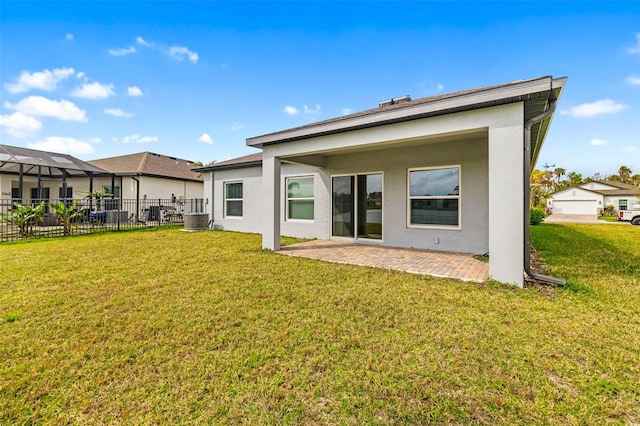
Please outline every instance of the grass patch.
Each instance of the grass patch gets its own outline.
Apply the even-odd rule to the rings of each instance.
[[[599,216],[598,219],[599,220],[610,222],[617,222],[617,217],[613,216]]]
[[[568,278],[570,285],[545,298],[533,289],[518,290],[493,283],[477,285],[286,256],[260,250],[261,236],[218,231],[190,233],[174,229],[146,232],[111,233],[3,246],[0,270],[0,370],[0,424],[80,424],[103,423],[146,424],[423,424],[427,423],[570,424],[631,423],[640,421],[640,295],[640,227],[545,224],[532,228],[532,238],[554,274]]]

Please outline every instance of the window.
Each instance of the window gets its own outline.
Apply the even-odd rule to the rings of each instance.
[[[409,226],[444,226],[459,227],[460,223],[460,166],[452,166],[451,167],[410,169],[408,181],[409,186],[408,219]]]
[[[36,204],[43,200],[48,202],[50,198],[50,188],[46,188],[42,187],[44,188],[31,188],[31,197],[32,201],[36,203]]]
[[[65,188],[61,187],[59,189],[59,199],[61,199],[65,198],[69,199],[73,198],[73,188],[69,186],[67,186],[66,189],[66,195],[64,189]]]
[[[287,219],[314,220],[314,178],[312,176],[308,177],[286,178],[287,196]]]
[[[619,202],[619,211],[626,211],[628,208],[628,200],[624,199],[620,199]]]
[[[103,186],[102,189],[108,193],[110,198],[112,194],[113,196],[113,198],[120,198],[120,187],[118,186],[113,187],[109,186]]]
[[[225,216],[238,217],[242,217],[243,213],[243,182],[225,182],[225,189],[224,193],[225,197]]]

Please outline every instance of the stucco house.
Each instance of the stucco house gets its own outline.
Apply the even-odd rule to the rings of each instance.
[[[98,159],[89,161],[90,164],[113,173],[116,177],[115,196],[126,199],[161,199],[180,198],[184,199],[201,198],[203,189],[203,179],[201,173],[192,171],[193,165],[192,161],[150,152],[141,152],[125,155]],[[111,182],[107,179],[98,179],[97,185],[111,190]]]
[[[585,183],[556,192],[551,197],[549,206],[554,214],[585,215],[598,215],[608,206],[612,206],[616,211],[640,208],[640,187],[620,182],[605,181],[599,180],[592,180]]]
[[[359,243],[472,253],[490,253],[490,278],[522,286],[525,272],[532,274],[529,267],[529,176],[543,143],[566,78],[539,78],[413,100],[407,96],[387,100],[366,111],[247,139],[247,144],[263,152],[195,169],[205,174],[204,189],[207,210],[215,228],[262,233],[264,249],[279,250],[280,235],[326,239],[339,239]]]

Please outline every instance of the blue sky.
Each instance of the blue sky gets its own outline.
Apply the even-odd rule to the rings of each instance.
[[[612,174],[623,164],[640,174],[640,2],[361,2],[96,2],[15,2],[3,0],[0,4],[0,136],[3,144],[69,153],[85,160],[148,151],[202,162],[219,161],[256,152],[244,144],[247,138],[375,107],[379,101],[408,94],[417,98],[547,75],[569,78],[537,166],[549,164],[589,176],[596,172]]]

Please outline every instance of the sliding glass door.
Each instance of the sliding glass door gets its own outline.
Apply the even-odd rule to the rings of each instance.
[[[381,173],[341,176],[332,177],[332,201],[333,217],[332,236],[365,239],[382,239],[382,205],[383,185]]]

